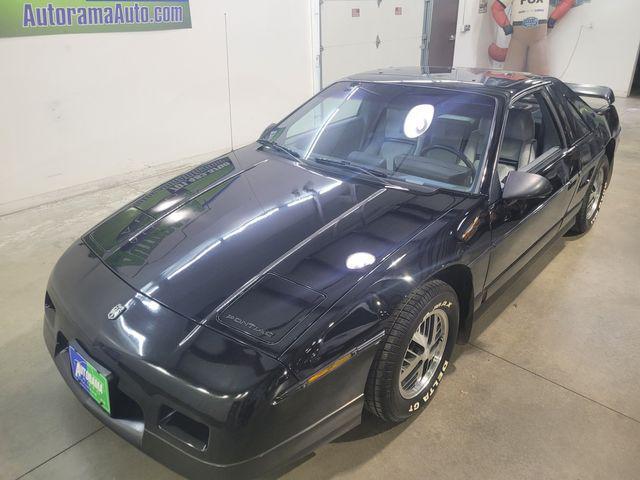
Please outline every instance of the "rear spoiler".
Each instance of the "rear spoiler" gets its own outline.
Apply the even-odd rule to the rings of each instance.
[[[567,83],[566,85],[573,91],[580,96],[585,97],[596,98],[601,99],[605,101],[610,105],[614,104],[615,100],[615,95],[611,88],[607,87],[591,85],[579,84],[575,84]]]

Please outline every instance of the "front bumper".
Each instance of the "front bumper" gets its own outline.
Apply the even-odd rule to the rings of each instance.
[[[161,410],[164,404],[172,404],[171,399],[157,392],[151,395],[143,393],[142,389],[132,387],[133,378],[129,378],[115,365],[106,365],[118,376],[117,392],[119,396],[112,404],[113,412],[111,417],[87,394],[73,378],[69,362],[68,349],[60,331],[55,332],[45,320],[44,336],[47,347],[63,379],[82,405],[105,425],[133,445],[164,465],[185,476],[192,479],[258,478],[310,453],[317,447],[345,433],[360,423],[363,406],[363,396],[359,397],[283,441],[254,456],[235,463],[222,464],[211,461],[197,449],[174,437],[152,420],[162,418]],[[117,402],[135,403],[140,409],[123,406]],[[196,417],[197,412],[186,412]]]
[[[196,324],[156,304],[152,305],[117,277],[79,243],[66,253],[52,273],[47,292],[44,325],[45,343],[63,379],[85,408],[116,433],[153,458],[189,478],[257,478],[309,453],[319,445],[339,436],[360,423],[363,403],[361,386],[353,383],[354,368],[367,371],[371,358],[358,357],[339,373],[288,396],[284,401],[274,401],[279,391],[295,380],[278,361],[206,328],[195,328]],[[110,371],[114,377],[110,384],[111,415],[107,414],[80,386],[72,376],[68,353],[69,344],[76,342],[92,361]],[[114,305],[121,302],[127,306],[127,311],[115,320],[109,320],[106,315]]]

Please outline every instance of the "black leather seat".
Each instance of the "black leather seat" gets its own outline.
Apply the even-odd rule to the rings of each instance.
[[[515,108],[509,111],[498,167],[498,174],[501,181],[504,181],[509,172],[522,169],[524,168],[536,158],[535,122],[531,111],[521,108]]]

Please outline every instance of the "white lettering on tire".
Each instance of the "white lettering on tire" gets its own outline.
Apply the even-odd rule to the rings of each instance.
[[[439,373],[435,381],[432,386],[429,390],[420,400],[425,403],[429,401],[429,400],[433,395],[436,389],[439,385],[448,366],[449,362],[445,360]],[[409,412],[412,413],[416,412],[420,407],[420,402],[416,402],[409,407]]]

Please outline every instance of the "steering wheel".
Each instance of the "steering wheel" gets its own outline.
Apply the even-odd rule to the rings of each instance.
[[[421,152],[421,156],[425,156],[425,154],[432,150],[441,149],[439,150],[444,150],[455,155],[458,158],[463,161],[466,166],[470,169],[475,178],[476,170],[473,164],[467,157],[464,153],[453,148],[448,146],[440,145],[433,145],[428,147]]]

